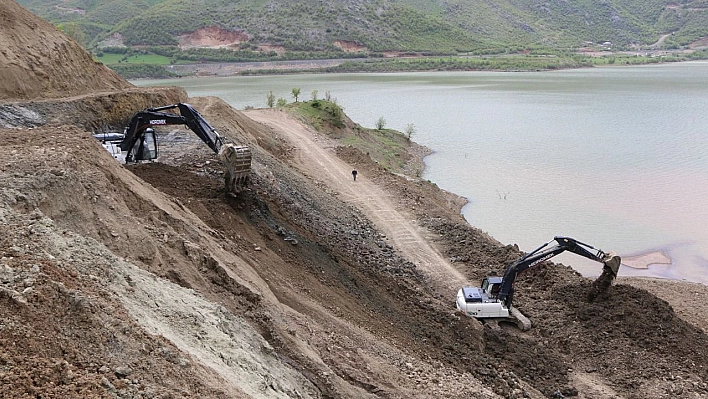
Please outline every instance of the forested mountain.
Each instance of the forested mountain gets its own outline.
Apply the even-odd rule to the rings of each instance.
[[[288,51],[340,51],[348,46],[367,52],[401,51],[405,52],[444,53],[479,51],[518,46],[528,47],[577,48],[589,42],[611,42],[615,48],[627,48],[655,43],[664,35],[668,35],[662,43],[668,47],[686,46],[708,35],[708,0],[373,0],[298,0],[285,2],[270,0],[19,0],[20,4],[54,23],[89,48],[108,43],[131,46],[184,44],[184,35],[193,34],[204,28],[212,29],[211,36],[231,35],[237,39],[224,42],[240,49],[279,48]]]

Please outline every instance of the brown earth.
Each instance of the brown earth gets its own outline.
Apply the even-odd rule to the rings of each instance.
[[[359,43],[352,41],[340,40],[336,40],[332,43],[336,46],[346,52],[365,52],[369,50],[364,46]]]
[[[210,47],[214,48],[225,47],[238,47],[239,43],[250,41],[250,37],[245,31],[231,31],[219,28],[214,25],[209,27],[201,28],[189,34],[178,37],[180,47],[184,48],[201,47]]]
[[[0,4],[0,100],[6,100],[65,97],[100,91],[105,91],[128,88],[133,86],[102,64],[93,61],[92,57],[78,44],[61,33],[57,28],[21,7],[13,0],[3,0]]]
[[[499,273],[521,254],[515,246],[504,246],[466,223],[460,214],[461,199],[417,177],[421,159],[412,158],[408,175],[389,173],[364,153],[345,146],[280,111],[262,110],[241,113],[216,98],[189,98],[179,89],[124,90],[33,102],[34,93],[0,107],[0,216],[0,398],[75,397],[165,398],[169,397],[266,398],[520,398],[524,397],[635,398],[708,398],[707,287],[674,281],[621,278],[589,303],[593,282],[564,265],[546,262],[522,274],[516,284],[515,303],[535,324],[527,333],[505,324],[493,329],[454,310],[454,294],[459,285]],[[122,126],[133,111],[181,101],[190,101],[229,141],[250,146],[254,155],[251,185],[236,198],[224,194],[222,169],[213,153],[192,133],[182,129],[160,130],[160,162],[122,167],[89,134],[97,129]],[[351,169],[360,171],[356,183],[351,178]],[[338,135],[362,133],[345,130]]]

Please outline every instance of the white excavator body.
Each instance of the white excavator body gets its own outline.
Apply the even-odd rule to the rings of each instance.
[[[499,300],[491,295],[482,288],[476,287],[462,287],[458,292],[456,301],[457,305],[457,309],[462,311],[470,316],[478,318],[505,318],[509,317],[509,309]]]

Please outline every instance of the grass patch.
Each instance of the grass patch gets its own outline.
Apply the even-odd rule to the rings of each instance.
[[[341,107],[334,102],[323,100],[314,100],[287,104],[283,109],[297,116],[303,121],[320,132],[336,140],[340,146],[350,146],[357,149],[388,170],[397,173],[402,173],[410,157],[409,152],[410,142],[401,132],[391,129],[369,129],[354,123],[345,115]]]
[[[319,131],[323,131],[330,134],[343,128],[346,126],[345,116],[341,107],[333,101],[323,100],[310,100],[312,101],[299,102],[288,104],[286,108],[292,111],[303,119],[307,123]]]
[[[165,65],[171,64],[171,58],[165,56],[152,54],[140,54],[132,55],[108,53],[104,53],[100,56],[96,56],[95,59],[107,65],[120,64],[124,63],[131,64],[142,64]]]
[[[402,173],[406,164],[411,156],[408,153],[410,142],[404,137],[402,133],[391,129],[382,129],[382,130],[363,128],[359,127],[354,134],[344,137],[338,141],[341,145],[353,147],[368,155],[380,165],[391,172]]]

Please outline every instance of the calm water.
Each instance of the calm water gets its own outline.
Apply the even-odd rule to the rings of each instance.
[[[426,161],[425,178],[470,200],[463,212],[468,221],[504,243],[516,243],[527,252],[558,235],[570,236],[607,251],[615,251],[624,257],[660,252],[671,258],[671,265],[652,265],[647,271],[623,267],[622,274],[667,277],[708,283],[708,115],[708,61],[652,66],[601,68],[534,73],[504,73],[490,72],[312,75],[181,79],[169,81],[138,81],[136,85],[182,85],[191,96],[219,96],[237,108],[266,106],[267,91],[293,102],[291,88],[301,88],[301,99],[309,99],[313,90],[318,90],[320,99],[328,90],[354,121],[371,128],[381,115],[387,120],[387,127],[403,130],[411,122],[417,129],[414,139],[436,151]],[[600,265],[571,254],[565,254],[553,259],[573,266],[587,275],[599,275]]]

